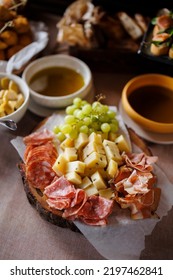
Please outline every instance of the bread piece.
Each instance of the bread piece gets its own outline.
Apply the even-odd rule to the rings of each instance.
[[[159,34],[158,34],[152,38],[152,40],[150,50],[153,55],[158,56],[164,55],[168,54],[169,48],[169,44],[170,34],[166,33],[161,33]]]
[[[144,16],[138,13],[137,12],[134,16],[135,19],[137,23],[144,33],[145,32],[146,32],[148,27],[148,23]]]
[[[143,34],[143,32],[136,22],[126,13],[124,12],[121,12],[117,13],[117,15],[123,26],[129,35],[135,40],[139,39]]]

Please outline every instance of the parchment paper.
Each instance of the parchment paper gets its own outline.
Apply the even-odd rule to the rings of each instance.
[[[131,260],[139,259],[141,251],[145,248],[145,236],[150,235],[156,224],[163,216],[167,215],[167,212],[172,208],[173,200],[173,186],[168,179],[161,169],[156,165],[154,167],[154,171],[158,179],[157,186],[161,188],[161,197],[157,212],[160,219],[155,218],[140,220],[132,220],[130,217],[130,213],[128,209],[120,209],[118,205],[115,206],[113,212],[110,216],[108,220],[108,225],[102,227],[96,226],[89,226],[82,223],[78,221],[74,221],[75,224],[89,241],[97,250],[101,255],[108,259]],[[61,113],[52,115],[44,125],[39,129],[47,128],[52,129],[54,126],[63,122],[64,115],[62,110]],[[23,155],[25,147],[23,141],[21,137],[17,137],[11,141],[13,146],[15,147],[21,158],[23,158]],[[122,119],[119,114],[118,117],[121,132],[126,136],[129,142],[128,133]],[[138,148],[134,146],[133,151],[137,152]]]

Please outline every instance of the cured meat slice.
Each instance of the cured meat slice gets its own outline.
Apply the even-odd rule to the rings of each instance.
[[[168,29],[166,28],[172,27],[173,24],[173,20],[170,15],[165,14],[163,15],[162,15],[158,17],[157,18],[157,24],[162,31]]]
[[[38,159],[43,160],[45,157],[45,159],[49,159],[50,163],[54,163],[57,157],[57,151],[55,147],[53,146],[52,142],[48,142],[44,144],[39,146],[31,146],[31,149],[29,144],[28,149],[26,149],[25,161],[26,165],[33,161]]]
[[[130,208],[131,212],[131,218],[136,219],[150,218],[154,213],[156,210],[157,209],[160,198],[161,190],[158,188],[152,188],[148,193],[144,194],[132,195],[127,195],[125,198],[116,196],[116,201],[120,204],[121,208]]]
[[[23,140],[26,146],[27,145],[40,145],[45,143],[54,139],[54,135],[53,132],[52,132],[47,129],[43,129],[43,130],[35,132],[23,138]]]
[[[64,211],[63,216],[65,218],[72,219],[72,220],[78,217],[79,215],[79,213],[82,208],[87,200],[87,196],[85,191],[81,189],[76,189],[76,193],[74,198],[71,202],[71,204],[69,208]]]
[[[148,156],[143,153],[135,154],[137,153],[125,154],[125,153],[122,155],[127,165],[128,166],[134,168],[143,172],[149,171],[147,172],[149,172],[153,170],[153,168],[152,164],[153,164],[157,161],[158,157],[156,156]]]
[[[59,198],[55,198],[57,199],[51,198],[47,199],[47,202],[50,207],[60,210],[63,210],[70,207],[71,201],[71,199],[70,198],[66,198],[63,197]]]
[[[63,176],[61,176],[61,177],[52,182],[52,184],[51,184],[45,188],[44,193],[46,195],[50,198],[62,198],[60,197],[67,198],[74,198],[75,196],[76,191],[73,185]]]
[[[100,196],[93,195],[89,197],[88,198],[86,202],[78,214],[78,216],[84,219],[89,220],[100,220],[105,219],[111,214],[114,202],[115,201],[104,198]]]
[[[27,166],[25,166],[27,180],[31,183],[32,186],[39,189],[43,189],[52,182],[54,178],[56,175],[48,161],[43,160],[45,161],[36,160],[38,161],[34,161]]]
[[[52,168],[53,165],[56,160],[57,156],[57,152],[52,142],[48,142],[46,143],[38,146],[34,146],[29,144],[27,147],[25,155],[25,166],[26,176],[27,180],[31,183],[33,187],[40,189],[43,189],[52,182],[56,175]]]

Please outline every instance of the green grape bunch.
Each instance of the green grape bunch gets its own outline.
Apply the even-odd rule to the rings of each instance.
[[[116,133],[118,130],[118,122],[116,118],[116,114],[114,111],[110,110],[108,106],[104,105],[100,102],[96,101],[91,104],[86,101],[78,97],[73,100],[73,104],[66,108],[66,115],[64,119],[64,124],[59,125],[54,128],[54,133],[56,133],[59,140],[62,141],[67,137],[69,137],[73,139],[77,138],[80,132],[90,135],[92,132],[109,134],[109,132]]]

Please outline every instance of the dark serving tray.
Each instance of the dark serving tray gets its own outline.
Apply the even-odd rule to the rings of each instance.
[[[150,23],[148,27],[147,31],[144,35],[139,48],[138,53],[139,54],[148,59],[150,59],[156,62],[165,63],[169,65],[173,66],[173,59],[170,59],[167,55],[159,56],[155,56],[150,52],[150,48],[152,37],[153,25]]]

